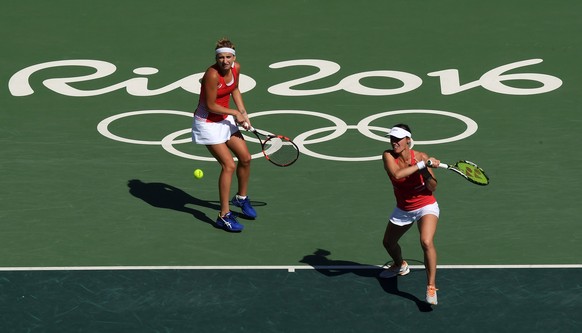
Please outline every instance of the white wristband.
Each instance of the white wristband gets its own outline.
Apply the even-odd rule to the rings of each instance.
[[[417,165],[419,170],[426,168],[426,165],[424,161],[420,161],[415,165]]]

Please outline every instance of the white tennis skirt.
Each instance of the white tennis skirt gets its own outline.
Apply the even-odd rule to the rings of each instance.
[[[227,118],[219,122],[207,122],[203,119],[194,118],[192,128],[192,141],[197,144],[208,145],[219,144],[227,142],[233,134],[239,131],[238,127],[235,123],[233,116],[229,115]]]
[[[430,214],[434,215],[438,218],[440,214],[440,209],[437,202],[427,205],[418,209],[410,211],[405,211],[397,207],[393,210],[392,214],[389,219],[390,222],[394,224],[399,226],[403,226],[411,224],[418,221],[424,216]]]

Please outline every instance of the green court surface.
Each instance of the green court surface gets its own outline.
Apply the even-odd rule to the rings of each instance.
[[[173,1],[150,3],[136,0],[87,2],[59,0],[7,2],[0,5],[0,181],[0,272],[1,328],[11,332],[356,332],[386,330],[413,331],[580,331],[582,230],[578,216],[581,126],[582,51],[580,1],[378,1]],[[241,88],[255,127],[293,137],[303,151],[299,161],[289,168],[277,168],[260,157],[258,145],[249,136],[249,147],[255,154],[249,194],[260,216],[255,221],[242,219],[244,232],[232,235],[212,226],[218,209],[217,178],[220,170],[204,148],[189,142],[192,112],[198,100],[198,78],[213,61],[214,42],[225,35],[234,40],[242,70]],[[418,266],[411,276],[387,282],[374,278],[379,266],[389,261],[380,241],[395,200],[379,156],[389,146],[384,134],[395,122],[410,124],[416,148],[449,163],[467,158],[486,169],[492,184],[478,187],[445,170],[436,170],[441,217],[436,242],[439,255],[439,306],[433,309],[423,303],[424,276],[417,230],[413,229],[401,241],[406,259]],[[329,256],[310,261],[317,249],[324,249]],[[195,179],[191,173],[200,167],[205,178]]]

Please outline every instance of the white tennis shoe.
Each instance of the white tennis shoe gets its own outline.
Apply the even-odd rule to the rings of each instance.
[[[386,269],[383,270],[379,275],[380,278],[390,278],[398,276],[402,276],[406,275],[410,273],[410,269],[406,261],[403,261],[401,266],[392,265]]]
[[[437,297],[437,292],[435,291],[439,290],[434,286],[431,285],[427,286],[426,298],[426,302],[432,305],[436,305],[438,304]]]

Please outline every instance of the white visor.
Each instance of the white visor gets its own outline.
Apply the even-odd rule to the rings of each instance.
[[[399,127],[393,127],[388,133],[386,136],[393,136],[397,138],[401,139],[405,137],[411,137],[411,133],[408,131]]]

